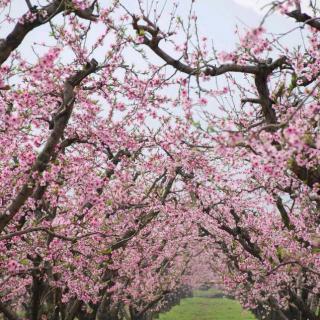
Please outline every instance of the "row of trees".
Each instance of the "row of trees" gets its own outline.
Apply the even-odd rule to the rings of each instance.
[[[290,32],[301,31],[301,44],[295,48],[283,46],[287,30],[272,36],[261,26],[241,33],[234,51],[226,53],[210,50],[207,38],[197,29],[197,18],[191,0],[189,16],[178,17],[179,6],[175,3],[138,1],[135,7],[126,7],[126,1],[49,0],[42,3],[24,0],[26,13],[16,19],[15,13],[21,1],[0,0],[6,36],[0,43],[0,169],[0,312],[8,319],[96,320],[147,319],[177,301],[192,287],[209,282],[218,285],[238,299],[261,319],[319,319],[320,278],[319,103],[319,8],[311,0],[308,8],[301,8],[300,1],[279,1],[271,4],[269,13],[282,14],[297,24]],[[40,29],[48,35],[41,43],[24,46]]]

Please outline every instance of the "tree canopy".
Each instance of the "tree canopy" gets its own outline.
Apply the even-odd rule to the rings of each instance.
[[[211,283],[236,298],[260,319],[320,319],[320,99],[319,82],[320,66],[319,5],[313,0],[306,6],[298,0],[275,1],[269,4],[266,16],[256,28],[237,28],[238,41],[231,51],[217,51],[209,36],[199,29],[195,0],[185,1],[179,5],[190,6],[189,15],[180,16],[178,2],[138,0],[133,6],[126,1],[78,0],[0,0],[1,26],[7,33],[0,43],[0,311],[6,319],[94,320],[149,319],[177,296],[183,296],[193,287]],[[291,21],[294,27],[271,34],[264,26],[272,14]],[[286,35],[299,32],[298,45],[286,45]],[[22,5],[24,14],[16,16]]]

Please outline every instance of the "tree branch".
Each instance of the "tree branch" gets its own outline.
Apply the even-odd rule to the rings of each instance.
[[[267,273],[267,277],[268,276],[272,274],[280,268],[280,267],[288,265],[292,265],[294,264],[298,265],[302,268],[303,268],[311,273],[316,274],[314,275],[320,276],[320,272],[318,272],[310,268],[303,265],[298,261],[294,261],[296,260],[292,261],[289,261],[283,262],[279,264],[270,271]]]
[[[96,235],[98,235],[102,237],[106,237],[108,236],[101,232],[91,232],[78,236],[74,237],[70,237],[55,233],[53,230],[46,227],[40,227],[42,226],[38,227],[35,227],[10,233],[6,235],[2,236],[0,236],[0,241],[7,240],[17,236],[22,236],[22,235],[34,232],[44,232],[53,237],[58,238],[65,241],[74,242],[74,243],[81,239]]]
[[[32,195],[36,182],[33,176],[36,172],[40,173],[44,171],[49,163],[62,136],[72,113],[74,101],[74,88],[80,84],[82,80],[91,74],[96,71],[98,64],[96,60],[92,59],[83,69],[77,72],[66,80],[64,85],[63,102],[57,114],[54,119],[54,127],[43,149],[38,156],[30,171],[31,171],[26,183],[22,187],[18,193],[4,213],[0,215],[0,232],[1,232],[24,204],[28,198]]]
[[[143,44],[147,45],[151,50],[161,58],[169,65],[182,72],[191,75],[198,75],[204,71],[204,74],[211,76],[216,76],[224,74],[228,72],[234,72],[256,74],[259,72],[259,67],[256,65],[249,65],[227,64],[222,65],[218,67],[213,66],[205,65],[199,68],[195,68],[183,63],[179,60],[175,59],[172,57],[159,47],[159,42],[163,38],[159,36],[160,31],[153,26],[149,25],[147,26],[138,24],[139,19],[133,15],[133,27],[139,35],[142,31],[152,35],[150,40],[145,34],[143,37],[144,41]]]
[[[13,51],[21,44],[27,34],[34,29],[44,24],[49,21],[57,15],[63,11],[70,9],[67,4],[67,0],[55,0],[50,4],[42,8],[41,7],[41,12],[33,7],[30,8],[31,4],[30,1],[26,1],[30,10],[20,18],[18,23],[15,26],[12,32],[4,39],[0,43],[0,66],[7,60],[11,53]],[[91,21],[95,21],[97,18],[97,16],[92,14],[94,6],[90,6],[90,7],[84,10],[77,9],[73,12],[78,16]],[[30,20],[29,15],[31,10],[35,16],[35,19]],[[45,12],[47,16],[43,17],[43,12]]]
[[[303,13],[302,12],[298,10],[296,10],[286,13],[289,17],[293,18],[298,22],[302,22],[320,31],[320,24],[319,17],[312,18],[312,17],[307,14]]]

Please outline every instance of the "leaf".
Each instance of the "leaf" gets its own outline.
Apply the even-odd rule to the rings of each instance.
[[[311,252],[314,254],[316,254],[320,253],[320,248],[312,248]]]
[[[288,89],[289,89],[289,93],[290,92],[295,88],[296,88],[297,84],[297,76],[294,72],[291,79],[291,82]]]
[[[25,266],[29,264],[29,260],[25,258],[25,259],[20,260],[19,262],[20,264]]]
[[[110,248],[102,250],[99,252],[103,255],[108,255],[112,253],[112,249]]]
[[[280,246],[279,247],[278,246],[276,250],[277,254],[277,255],[281,260],[285,258],[286,257],[288,257],[288,251],[284,248]]]
[[[106,205],[111,206],[113,202],[112,199],[109,199],[105,201]]]

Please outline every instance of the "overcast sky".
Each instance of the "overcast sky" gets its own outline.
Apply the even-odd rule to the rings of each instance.
[[[225,51],[232,50],[237,39],[234,34],[236,25],[241,29],[247,27],[257,27],[266,11],[261,8],[271,1],[269,0],[197,0],[195,3],[196,12],[199,18],[198,20],[200,33],[205,35],[212,40],[216,49]],[[48,38],[48,25],[38,28],[30,33],[26,38],[23,45],[18,50],[24,50],[25,55],[27,53],[33,54],[30,48],[33,42],[40,42]],[[266,25],[270,31],[280,33],[289,30],[293,25],[288,18],[278,15],[274,15],[268,20]],[[11,14],[17,17],[22,15],[28,9],[24,0],[12,0]],[[179,14],[183,17],[187,15],[189,10],[190,0],[180,0],[180,5]],[[1,24],[0,29],[0,37],[5,37],[12,28],[12,25]],[[127,6],[133,8],[136,6],[137,0],[122,0]],[[291,35],[284,40],[294,45],[295,37]],[[160,5],[162,1],[170,6],[173,0],[159,0]],[[31,0],[32,3],[36,3],[36,0]],[[0,13],[1,22],[3,17]],[[146,0],[143,3],[151,2]],[[303,0],[304,3],[309,0]]]
[[[258,26],[262,19],[267,9],[261,10],[271,0],[195,0],[195,9],[198,17],[199,31],[200,35],[205,35],[210,39],[218,51],[231,51],[234,47],[237,40],[234,32],[237,25],[240,29]],[[34,42],[48,41],[48,33],[50,30],[48,24],[35,29],[28,35],[19,49],[28,60],[38,59],[31,48]],[[273,33],[283,33],[291,29],[295,26],[289,18],[275,14],[267,20],[266,25],[267,29]],[[27,11],[25,0],[12,0],[12,4],[11,13],[18,17]],[[288,35],[282,39],[286,45],[291,46],[298,42],[301,43],[300,34],[296,32]],[[180,0],[179,14],[182,18],[187,16],[191,0]],[[134,53],[130,52],[126,56],[127,60],[133,62],[137,65],[143,65],[143,59]],[[0,38],[6,37],[14,25],[0,24]],[[108,44],[94,53],[94,58],[99,61],[103,60],[106,50],[108,50]],[[137,0],[122,0],[132,11],[137,4]],[[149,58],[155,63],[163,64],[160,58],[156,57],[152,52],[149,52]],[[174,0],[159,0],[159,3],[166,3],[170,6]],[[73,58],[66,52],[65,59]],[[41,51],[41,48],[36,47],[37,52]],[[142,0],[145,5],[149,0]],[[32,3],[37,3],[37,0],[31,0]],[[4,20],[0,13],[0,21]],[[305,3],[309,0],[303,0]],[[97,33],[92,36],[96,37]],[[166,44],[161,43],[162,46]]]
[[[267,4],[270,3],[270,0],[233,0],[242,6],[244,6],[252,9],[260,13],[261,12],[261,8]],[[309,0],[300,0],[302,7],[302,8],[304,11],[307,7]]]

